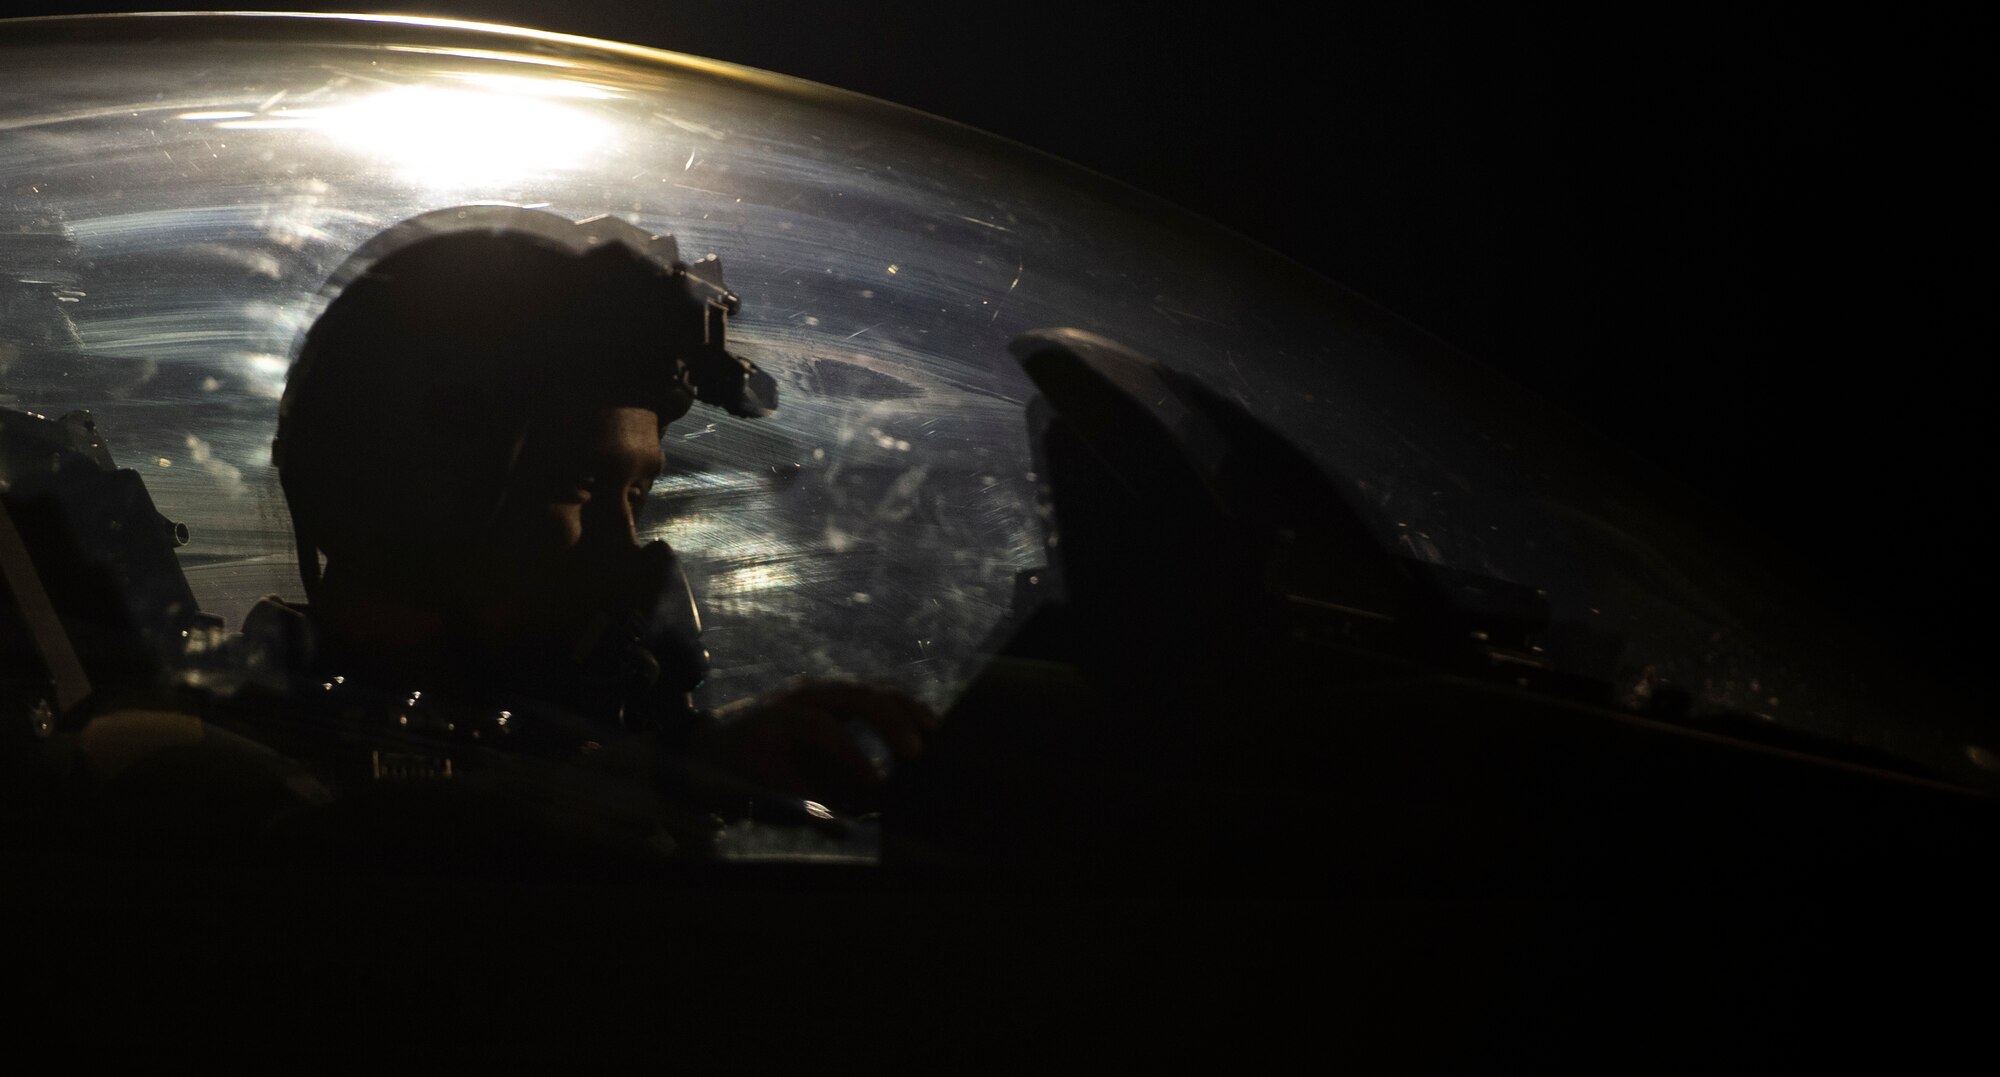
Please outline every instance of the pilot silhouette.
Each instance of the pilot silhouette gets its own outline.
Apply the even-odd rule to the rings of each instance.
[[[713,258],[685,264],[672,241],[607,217],[576,223],[550,213],[485,205],[430,214],[396,226],[363,248],[332,281],[337,292],[307,334],[286,383],[274,453],[295,531],[307,604],[265,600],[245,625],[293,675],[294,687],[317,686],[359,702],[393,701],[400,720],[426,713],[457,733],[557,757],[641,733],[666,741],[717,777],[863,811],[884,773],[881,745],[896,759],[915,754],[933,717],[922,704],[890,690],[843,682],[802,682],[713,716],[694,709],[691,694],[707,668],[685,579],[668,545],[637,538],[649,490],[663,468],[663,432],[700,400],[749,419],[776,409],[775,381],[724,349],[727,317],[737,307]]]

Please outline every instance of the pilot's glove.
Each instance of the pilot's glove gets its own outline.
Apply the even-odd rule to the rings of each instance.
[[[693,738],[690,751],[710,775],[710,784],[733,788],[710,788],[720,801],[775,794],[815,802],[842,814],[857,815],[879,810],[882,786],[894,764],[916,758],[939,718],[925,703],[894,689],[845,680],[804,679],[765,695],[720,708]]]

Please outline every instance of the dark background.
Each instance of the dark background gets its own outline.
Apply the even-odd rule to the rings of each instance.
[[[378,10],[494,21],[645,44],[805,77],[940,114],[1065,157],[1208,216],[1382,303],[1578,415],[1614,445],[1693,487],[1822,589],[1877,646],[1919,655],[1934,675],[1968,682],[1985,666],[1994,586],[1987,531],[1992,373],[1988,335],[1973,326],[1992,274],[1984,256],[1990,176],[1978,159],[1992,132],[1979,106],[1987,27],[1972,7],[1839,15],[1814,5],[1760,12],[1690,7],[1586,16],[1382,5],[1307,7],[1203,5],[1142,20],[1041,0],[975,4],[882,0],[626,4],[602,0],[491,3],[398,3]],[[36,12],[147,9],[143,4],[28,5]]]

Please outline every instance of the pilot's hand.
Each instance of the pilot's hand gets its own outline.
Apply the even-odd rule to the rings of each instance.
[[[746,784],[750,789],[817,802],[844,814],[862,814],[879,809],[882,784],[894,764],[918,757],[926,736],[938,723],[938,716],[922,702],[895,689],[842,680],[810,679],[795,682],[775,692],[721,708],[696,749],[703,761]]]

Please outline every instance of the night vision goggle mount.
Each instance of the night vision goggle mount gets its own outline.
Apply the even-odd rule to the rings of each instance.
[[[757,418],[771,414],[777,408],[777,387],[774,378],[750,361],[726,351],[727,321],[740,307],[740,300],[724,283],[719,257],[713,254],[689,264],[679,260],[677,241],[670,235],[654,237],[629,224],[606,216],[579,222],[585,230],[609,225],[630,230],[631,238],[644,237],[645,245],[637,248],[666,267],[681,285],[694,316],[676,321],[687,330],[685,338],[674,342],[688,389],[695,399],[719,407],[738,417]]]

